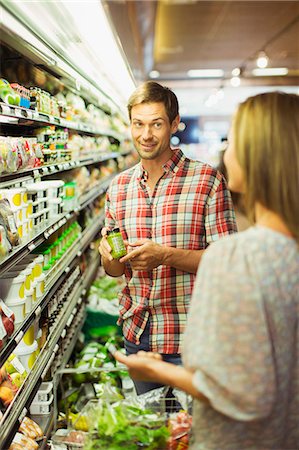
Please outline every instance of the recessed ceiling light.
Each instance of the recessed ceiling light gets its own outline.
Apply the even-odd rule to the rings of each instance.
[[[149,72],[149,77],[153,79],[159,78],[160,76],[160,72],[156,70],[153,70]]]
[[[231,85],[234,87],[239,87],[241,82],[240,78],[236,76],[234,77],[232,77],[230,81]]]
[[[252,74],[255,76],[283,76],[288,74],[288,69],[286,68],[264,68],[262,69],[254,69],[252,70]]]
[[[197,70],[193,69],[195,70],[189,70],[187,73],[189,77],[194,78],[219,78],[223,77],[224,73],[225,72],[221,69],[207,69]]]
[[[239,76],[241,72],[241,71],[239,67],[235,68],[234,68],[231,73],[232,73],[233,76]]]
[[[256,63],[259,68],[263,68],[267,67],[269,58],[268,57],[265,52],[263,52],[263,51],[259,53],[257,58]]]

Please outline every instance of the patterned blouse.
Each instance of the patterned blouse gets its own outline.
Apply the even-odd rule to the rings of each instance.
[[[164,173],[158,182],[153,192],[149,191],[146,184],[146,174],[140,163],[116,176],[109,188],[106,199],[106,217],[105,226],[109,229],[119,227],[123,237],[131,242],[141,239],[151,239],[159,244],[182,249],[197,250],[205,249],[209,244],[223,236],[236,231],[235,218],[231,199],[224,177],[213,168],[203,163],[185,158],[181,150],[173,150],[173,156],[164,166]],[[123,323],[123,332],[126,339],[137,344],[150,315],[151,323],[150,343],[152,351],[167,354],[181,353],[181,336],[184,331],[195,275],[163,265],[151,271],[132,271],[128,263],[125,269],[126,286],[120,295],[120,319],[119,323]]]
[[[193,384],[209,399],[210,404],[194,400],[194,422],[192,450],[299,450],[299,247],[294,240],[267,228],[255,226],[237,235],[225,238],[211,246],[204,255],[197,276],[183,348],[183,360],[185,366],[194,370]]]

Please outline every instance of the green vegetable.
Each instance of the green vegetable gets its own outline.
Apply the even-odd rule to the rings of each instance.
[[[128,406],[123,403],[111,405],[105,403],[93,416],[98,418],[97,429],[97,435],[93,434],[86,444],[83,450],[96,450],[106,448],[110,450],[120,450],[124,448],[127,450],[137,450],[140,448],[150,450],[164,449],[169,435],[168,429],[165,425],[163,419],[150,411],[144,411],[137,407],[133,406]]]

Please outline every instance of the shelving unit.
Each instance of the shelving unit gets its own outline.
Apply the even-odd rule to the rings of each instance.
[[[72,138],[74,134],[97,138],[101,145],[96,154],[84,152],[81,158],[71,159],[70,153],[65,153],[65,160],[51,158],[51,163],[22,169],[12,173],[1,173],[0,178],[0,189],[24,186],[28,181],[32,183],[60,177],[67,179],[73,170],[83,167],[93,169],[114,161],[106,173],[115,165],[116,171],[102,179],[88,191],[81,195],[76,205],[70,210],[47,220],[34,229],[34,234],[25,239],[6,256],[0,260],[0,279],[38,247],[56,237],[54,233],[64,229],[76,220],[84,222],[82,232],[66,251],[59,261],[59,270],[50,269],[50,275],[47,279],[46,290],[34,305],[21,324],[17,325],[12,335],[5,340],[0,352],[0,367],[4,364],[33,324],[48,320],[48,332],[46,341],[40,351],[33,367],[0,421],[0,449],[8,449],[23,417],[29,412],[30,405],[42,381],[54,370],[58,373],[60,368],[65,366],[71,355],[86,317],[85,306],[86,295],[100,265],[100,258],[96,249],[92,251],[91,244],[98,234],[104,222],[104,212],[100,210],[90,219],[90,210],[96,202],[106,191],[119,168],[119,161],[123,164],[124,158],[130,154],[132,150],[121,150],[121,144],[129,139],[128,132],[120,133],[114,129],[111,120],[114,108],[119,124],[120,116],[117,104],[99,88],[100,95],[95,95],[94,90],[89,88],[90,80],[82,87],[79,93],[86,103],[91,103],[100,111],[97,117],[101,117],[101,113],[110,115],[102,122],[108,125],[99,128],[98,124],[82,122],[78,119],[68,120],[35,110],[0,102],[0,126],[5,136],[32,136],[37,128],[53,126],[57,129],[67,129]],[[53,86],[62,85],[71,92],[77,94],[73,76],[60,72],[57,65],[49,67],[43,63],[43,53],[39,53],[24,40],[17,39],[14,33],[5,29],[3,42],[14,52],[36,67],[38,71],[45,71],[52,81],[57,77]],[[42,425],[45,436],[49,438],[54,421],[53,414],[44,418]],[[55,311],[55,300],[65,288],[68,285],[67,294]],[[40,442],[40,449],[45,448],[46,440]],[[69,286],[69,281],[73,274],[77,276]],[[118,130],[123,130],[122,124]]]
[[[11,404],[6,410],[1,421],[0,432],[0,448],[8,449],[22,419],[28,412],[32,401],[40,385],[55,360],[59,370],[59,361],[63,359],[64,365],[70,357],[79,333],[85,320],[84,299],[89,287],[93,280],[100,264],[100,259],[98,253],[88,263],[88,267],[79,281],[73,286],[72,291],[59,314],[53,327],[47,337],[46,343],[41,350],[33,367]],[[0,368],[23,338],[26,332],[47,309],[49,302],[79,264],[82,256],[100,230],[104,220],[104,213],[100,212],[84,230],[78,239],[74,242],[65,255],[62,266],[47,285],[47,290],[23,321],[6,341],[0,351]],[[50,219],[36,230],[34,235],[23,241],[8,254],[4,259],[0,260],[0,277],[21,261],[39,246],[44,243],[56,232],[66,224],[76,219],[84,209],[90,206],[99,197],[104,194],[115,174],[111,174],[79,198],[79,204],[72,210]],[[97,130],[92,126],[68,121],[23,108],[0,103],[0,124],[4,127],[34,127],[42,125],[53,125],[70,129],[82,134],[90,135],[107,136],[121,144],[122,137],[112,130]],[[0,174],[0,189],[7,189],[11,186],[17,186],[29,179],[38,181],[54,174],[60,174],[81,167],[101,164],[110,160],[118,161],[120,157],[126,156],[130,152],[112,152],[108,150],[92,157],[74,161],[68,161],[32,168],[24,169],[14,173]],[[46,421],[46,436],[49,436],[53,422],[53,417],[49,416]],[[61,352],[60,343],[69,338],[70,342],[65,351]],[[43,441],[41,448],[45,445]]]

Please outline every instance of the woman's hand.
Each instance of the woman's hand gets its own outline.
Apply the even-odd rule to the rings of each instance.
[[[136,380],[151,381],[161,381],[157,378],[159,378],[160,373],[167,369],[169,363],[163,362],[160,354],[150,352],[140,351],[136,354],[127,356],[117,350],[114,354],[115,359],[121,363],[127,366],[131,377]]]

